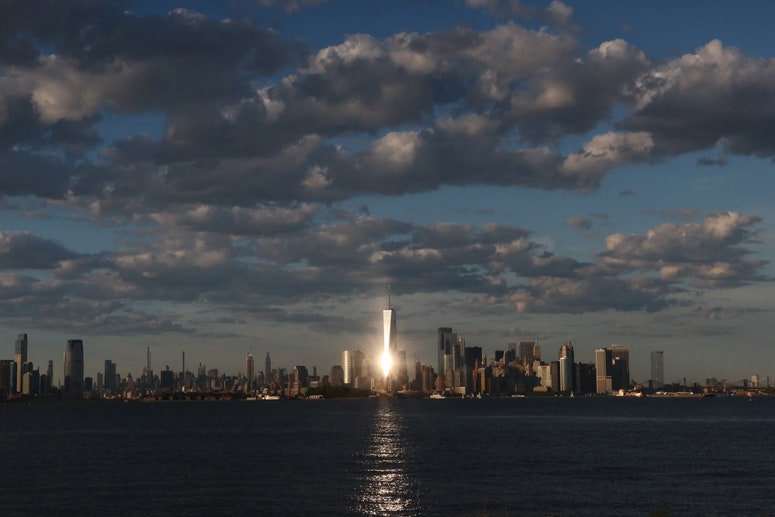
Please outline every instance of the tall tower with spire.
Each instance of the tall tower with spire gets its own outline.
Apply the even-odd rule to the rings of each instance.
[[[390,391],[393,384],[396,368],[396,362],[398,358],[397,339],[396,311],[391,304],[391,289],[388,284],[388,304],[387,308],[383,309],[383,342],[384,344],[382,361],[386,385],[386,390]]]
[[[388,284],[388,306],[383,311],[383,324],[384,346],[384,352],[392,355],[393,357],[397,352],[397,339],[396,332],[397,328],[396,319],[396,312],[391,303],[391,288]]]
[[[252,354],[252,349],[249,349],[246,359],[246,374],[248,385],[252,390],[255,379],[254,360]]]

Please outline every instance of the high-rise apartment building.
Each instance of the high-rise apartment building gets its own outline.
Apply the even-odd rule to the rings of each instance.
[[[64,357],[64,382],[63,391],[66,396],[81,396],[84,390],[84,362],[83,345],[82,340],[67,340],[67,345]]]
[[[15,344],[15,350],[14,361],[16,364],[16,372],[15,387],[14,391],[20,393],[22,390],[22,381],[24,373],[24,365],[27,361],[28,349],[27,333],[22,334],[18,334]]]
[[[663,351],[651,351],[651,375],[652,387],[656,389],[664,387],[664,368]]]

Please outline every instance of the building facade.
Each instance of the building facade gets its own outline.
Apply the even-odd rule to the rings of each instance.
[[[18,334],[15,344],[15,350],[14,361],[16,365],[16,374],[14,391],[18,393],[22,392],[23,376],[25,372],[24,370],[24,366],[27,361],[28,349],[28,342],[27,333],[22,334]]]
[[[246,357],[246,373],[247,381],[249,388],[253,387],[255,380],[255,370],[254,359],[252,353],[250,349]]]
[[[664,357],[663,351],[651,351],[651,381],[653,389],[660,389],[664,387]]]
[[[78,397],[82,395],[84,390],[84,357],[82,340],[73,339],[67,341],[67,345],[64,357],[64,378],[63,393],[67,396]]]
[[[615,345],[608,348],[600,348],[595,351],[596,385],[596,393],[604,393],[628,389],[630,385],[629,354],[629,349],[620,345]]]

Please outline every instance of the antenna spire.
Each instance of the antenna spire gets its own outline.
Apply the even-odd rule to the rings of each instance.
[[[391,286],[389,283],[387,287],[388,301],[388,308],[391,308]]]

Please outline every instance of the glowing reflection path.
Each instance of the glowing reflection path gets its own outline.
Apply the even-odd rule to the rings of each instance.
[[[406,459],[407,453],[401,434],[403,422],[397,413],[393,401],[380,398],[373,422],[370,427],[370,442],[367,450],[359,462],[362,470],[363,480],[362,487],[357,496],[356,506],[353,510],[361,515],[395,515],[400,516],[421,515],[421,510],[417,495],[417,489],[406,470],[407,463]]]

